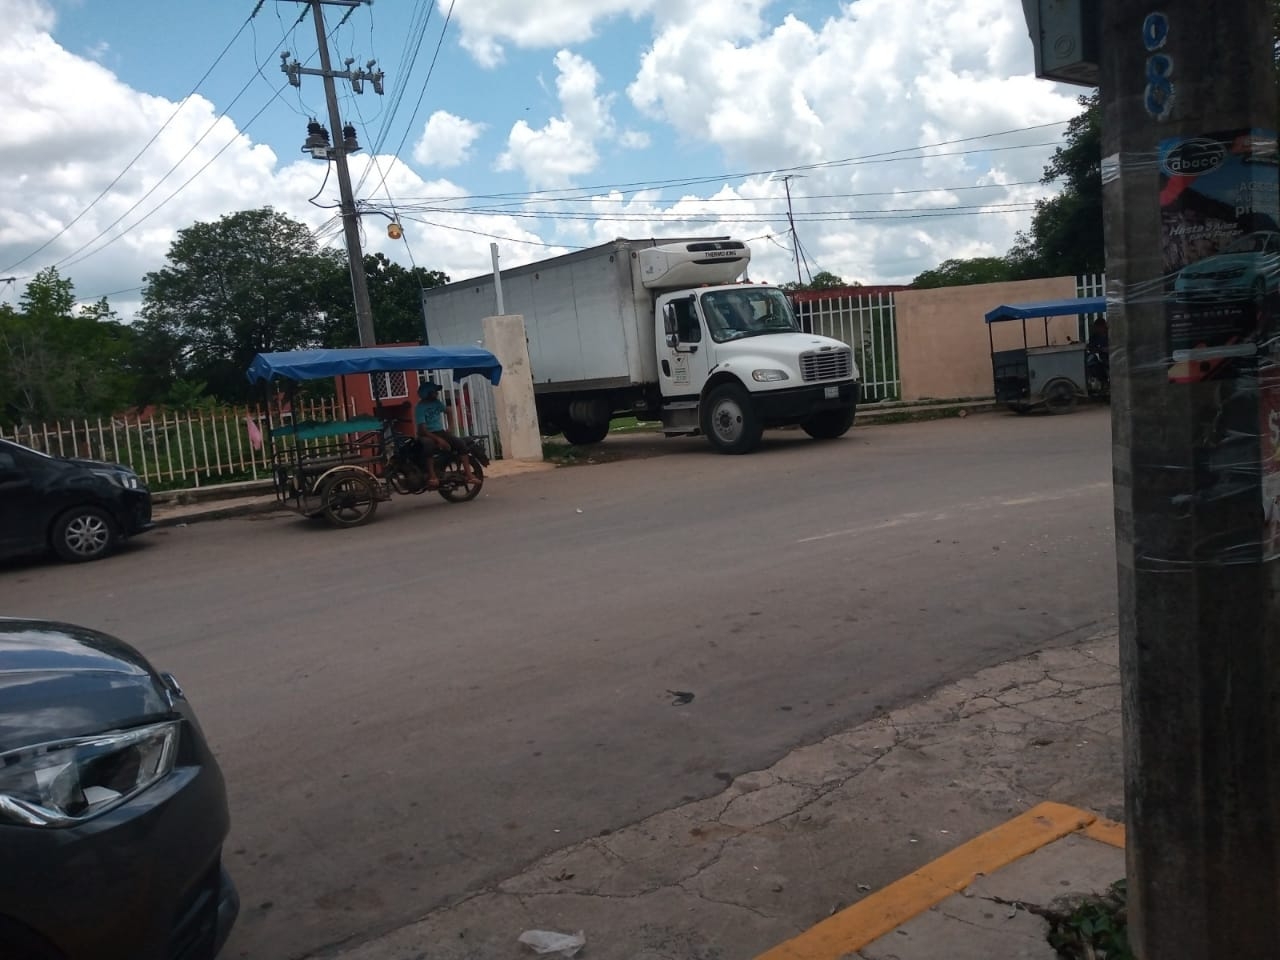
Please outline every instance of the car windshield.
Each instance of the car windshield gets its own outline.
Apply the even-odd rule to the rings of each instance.
[[[798,331],[790,306],[785,296],[778,289],[745,285],[736,288],[711,291],[701,295],[701,306],[713,340],[720,342],[746,337]]]
[[[1269,235],[1266,233],[1258,232],[1244,235],[1235,239],[1223,250],[1227,253],[1241,253],[1266,252]]]

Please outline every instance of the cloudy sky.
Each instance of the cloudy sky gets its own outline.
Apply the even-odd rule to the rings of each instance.
[[[367,249],[462,279],[489,269],[491,241],[508,266],[620,237],[729,234],[752,242],[754,280],[796,278],[785,191],[789,184],[806,273],[826,270],[866,284],[902,282],[948,258],[1003,254],[1028,219],[1043,165],[1075,113],[1078,90],[1034,80],[1020,0],[560,0],[546,5],[517,0],[378,0],[370,6],[325,8],[335,62],[375,60],[385,74],[384,95],[339,83],[342,117],[355,126],[363,151],[351,159]],[[178,229],[240,209],[271,205],[308,224],[326,243],[341,244],[336,178],[299,150],[311,115],[326,120],[321,80],[307,76],[294,88],[281,71],[281,53],[317,68],[317,35],[306,4],[284,0],[0,0],[0,278],[0,299],[11,303],[34,272],[55,264],[86,301],[107,294],[127,319],[136,307],[145,273],[160,266]],[[386,237],[389,215],[404,223],[403,240]]]

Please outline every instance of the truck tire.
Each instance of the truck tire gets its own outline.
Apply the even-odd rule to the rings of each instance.
[[[802,429],[812,438],[819,440],[829,440],[841,437],[852,427],[855,416],[855,408],[848,408],[824,411],[813,416],[801,424]]]
[[[750,394],[737,383],[724,383],[711,390],[701,406],[701,428],[714,448],[720,453],[736,455],[750,452],[758,446],[762,435],[763,427],[751,402]]]
[[[562,426],[562,432],[566,441],[572,445],[588,445],[601,442],[609,431],[609,421],[585,423],[569,420]]]

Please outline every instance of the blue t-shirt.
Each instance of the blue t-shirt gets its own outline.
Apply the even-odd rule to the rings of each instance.
[[[438,399],[419,401],[415,409],[415,422],[430,432],[437,432],[445,430],[444,421],[445,405]]]

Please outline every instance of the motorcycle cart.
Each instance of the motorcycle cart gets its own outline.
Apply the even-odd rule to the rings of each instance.
[[[281,411],[266,434],[277,500],[304,517],[323,518],[338,527],[359,526],[373,517],[380,502],[389,500],[394,489],[391,466],[400,444],[408,439],[396,433],[396,421],[369,414],[334,420],[300,420]],[[249,381],[264,384],[271,409],[271,383],[284,380],[284,397],[291,411],[300,409],[294,401],[301,381],[335,378],[343,393],[341,409],[348,410],[345,375],[448,370],[458,379],[474,374],[483,376],[496,386],[501,378],[501,364],[491,352],[471,346],[443,347],[418,346],[293,351],[257,354],[247,371]],[[454,502],[471,499],[475,494],[464,490],[460,496],[441,489],[442,496]],[[464,438],[470,443],[484,438]]]
[[[1017,413],[1027,413],[1039,408],[1054,413],[1070,412],[1081,399],[1104,399],[1109,395],[1106,350],[1073,338],[1080,335],[1078,321],[1070,334],[1059,329],[1051,332],[1050,318],[1105,315],[1106,301],[1102,296],[1000,306],[986,314],[990,344],[995,399]],[[1021,346],[1009,346],[1017,339],[1002,335],[1001,348],[997,348],[995,325],[1007,321],[1021,321]],[[1033,337],[1028,334],[1027,320],[1043,320],[1043,328]]]

